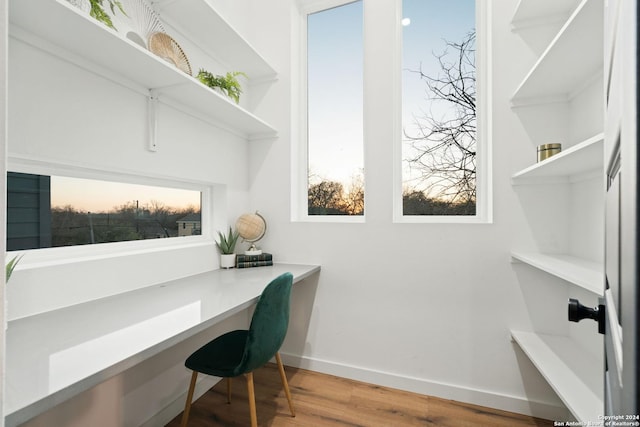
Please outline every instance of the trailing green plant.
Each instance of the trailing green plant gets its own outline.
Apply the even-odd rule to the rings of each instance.
[[[116,27],[114,26],[110,16],[106,13],[102,7],[104,0],[89,0],[91,7],[90,12],[90,16],[105,24],[107,26],[117,31]],[[115,15],[115,11],[116,5],[120,12],[126,16],[127,16],[120,1],[118,0],[107,0],[109,4],[112,13]]]
[[[235,249],[236,244],[239,237],[238,231],[232,229],[232,227],[229,227],[228,235],[223,234],[222,232],[218,231],[218,233],[220,240],[215,242],[216,244],[222,254],[233,254]]]
[[[8,282],[11,276],[14,269],[22,257],[22,254],[21,256],[17,256],[13,258],[6,264],[5,277],[5,283]]]
[[[220,88],[223,92],[237,103],[239,103],[239,98],[242,91],[241,86],[236,77],[241,76],[248,77],[244,72],[237,71],[231,72],[227,72],[225,76],[215,75],[203,69],[200,69],[197,76],[200,82],[211,88]]]

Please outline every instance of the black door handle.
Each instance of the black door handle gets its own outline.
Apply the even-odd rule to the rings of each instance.
[[[577,322],[584,319],[591,319],[598,322],[598,333],[605,334],[605,307],[601,304],[594,308],[587,307],[583,305],[576,299],[570,298],[568,304],[568,321]]]

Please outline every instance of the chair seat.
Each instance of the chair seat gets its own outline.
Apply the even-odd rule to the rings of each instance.
[[[224,334],[211,341],[193,353],[185,362],[185,366],[191,370],[218,377],[234,377],[240,375],[245,372],[237,372],[236,368],[240,365],[244,352],[249,330],[236,330]]]

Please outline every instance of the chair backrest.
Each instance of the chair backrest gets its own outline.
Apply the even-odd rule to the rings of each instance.
[[[284,340],[288,328],[290,307],[290,297],[293,280],[292,273],[284,273],[270,282],[263,291],[257,303],[252,319],[242,360],[236,369],[237,375],[251,371],[267,363],[279,350]]]

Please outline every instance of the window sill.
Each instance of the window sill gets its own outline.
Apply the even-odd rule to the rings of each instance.
[[[492,224],[493,222],[492,218],[486,218],[479,216],[442,216],[420,215],[402,215],[394,217],[394,222],[400,224],[404,223],[407,224]]]
[[[203,247],[215,244],[213,240],[202,236],[186,236],[181,238],[139,240],[141,241],[117,242],[94,245],[86,245],[13,251],[7,253],[7,260],[17,256],[24,256],[16,267],[15,272],[40,268],[121,257],[180,249]]]
[[[214,242],[198,235],[159,245],[157,241],[125,242],[108,244],[108,249],[96,247],[72,247],[46,251],[42,249],[23,252],[25,255],[16,268],[6,289],[6,316],[9,321],[120,295],[168,281],[216,269],[218,265]],[[7,256],[15,256],[15,251]]]
[[[297,223],[351,223],[358,224],[366,222],[365,216],[361,215],[356,216],[336,215],[315,215],[311,216],[306,216],[292,220],[292,222]]]

